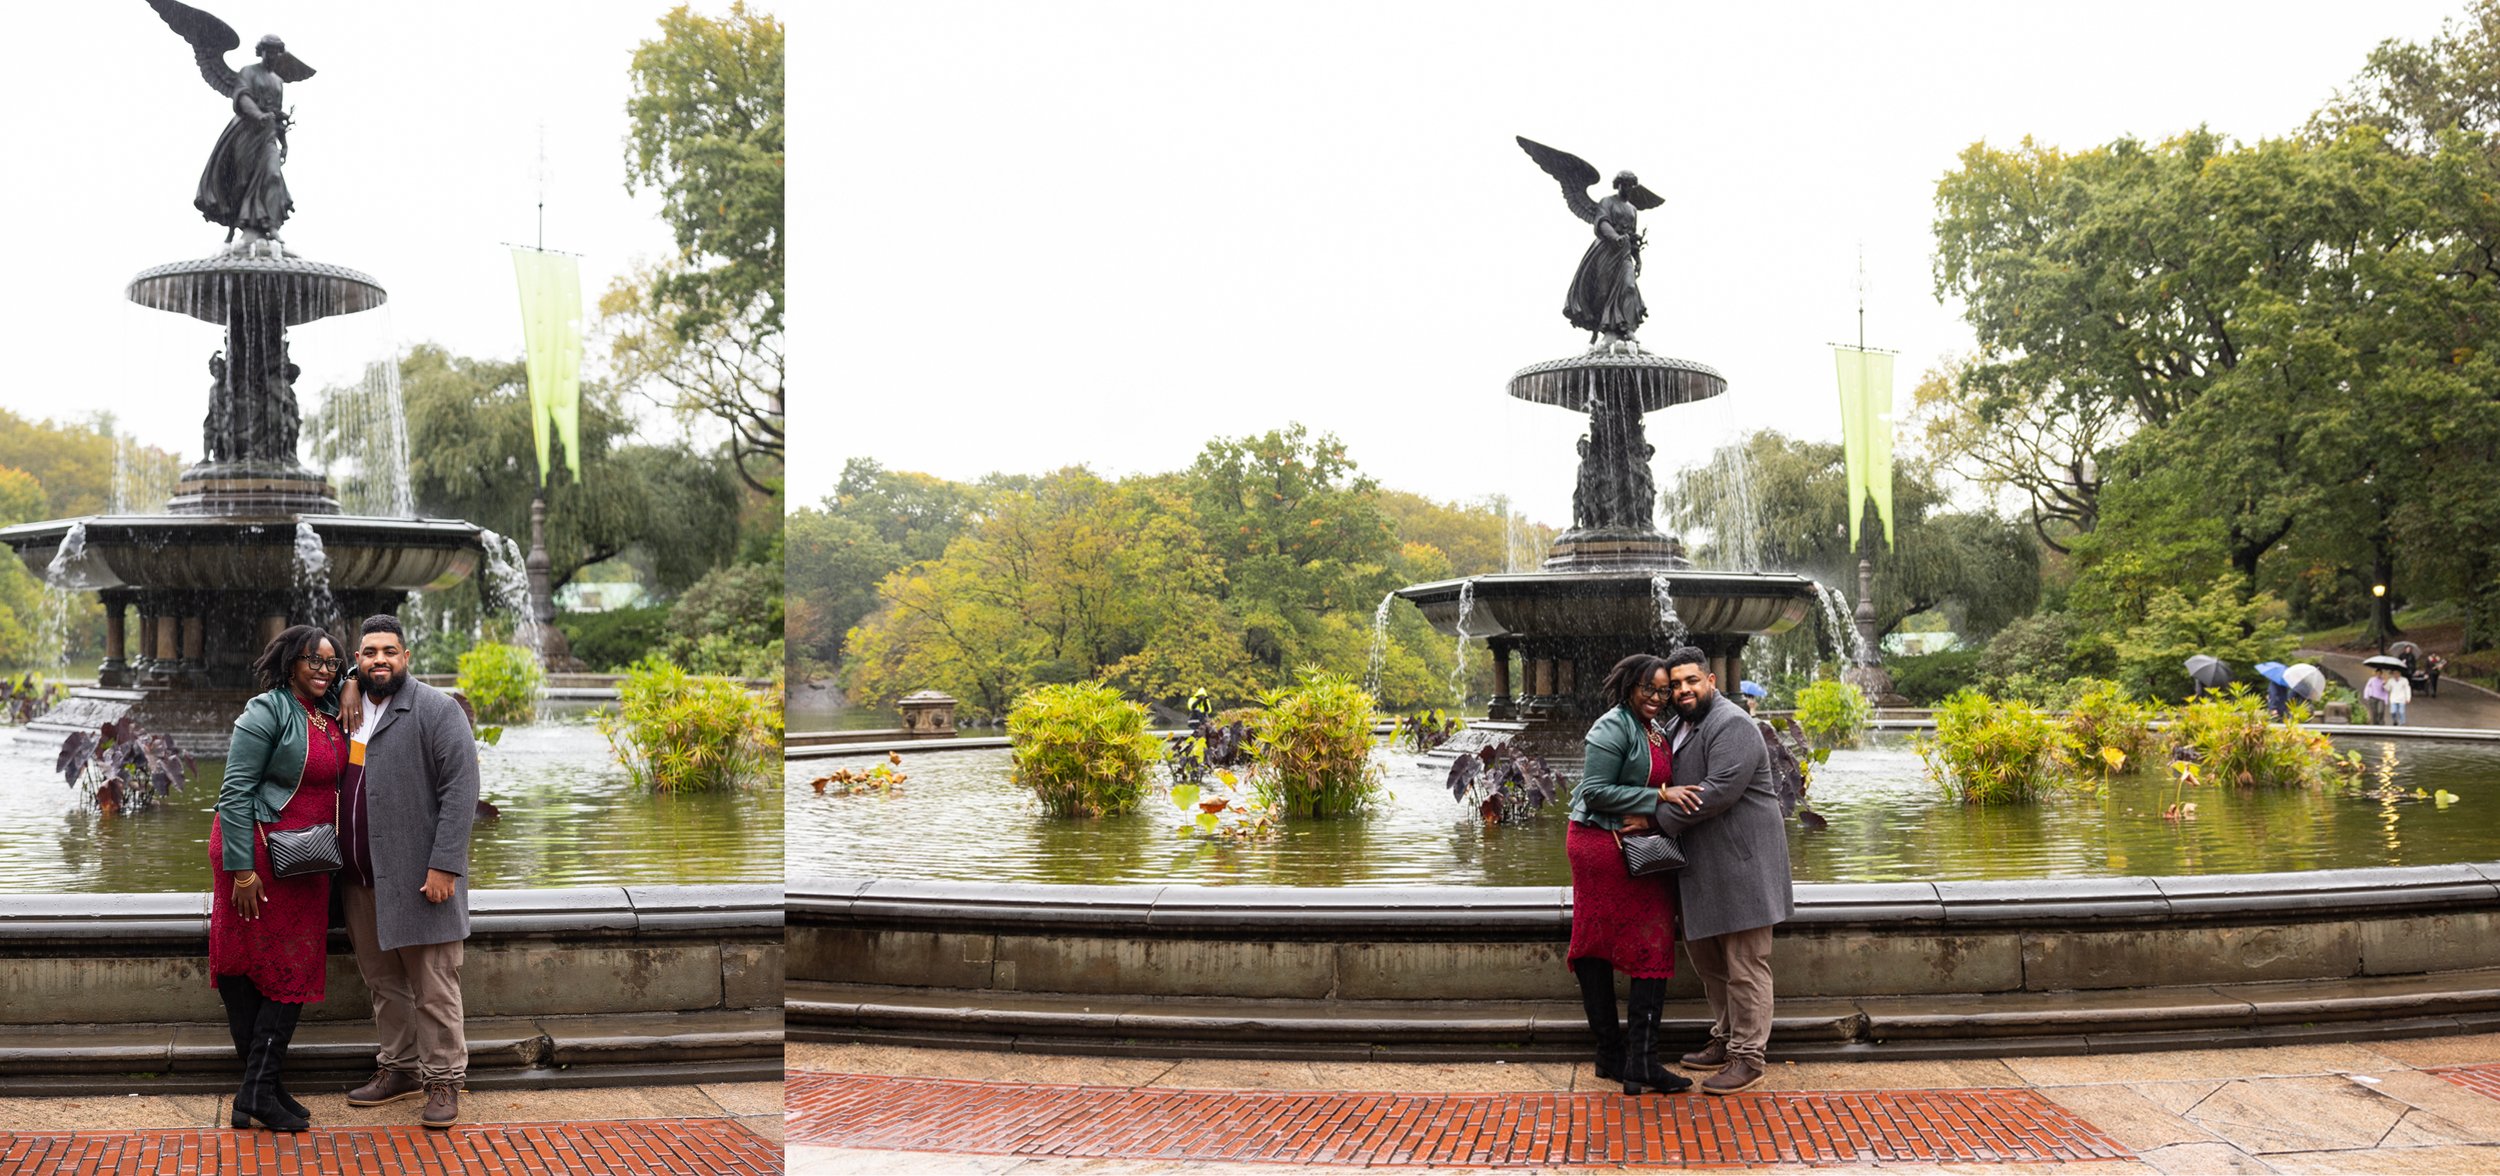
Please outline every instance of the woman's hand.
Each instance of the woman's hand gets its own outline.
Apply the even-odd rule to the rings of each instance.
[[[233,907],[238,917],[245,921],[255,920],[259,916],[264,894],[263,887],[256,872],[245,871],[233,875]]]
[[[1702,805],[1702,789],[1696,785],[1671,785],[1660,787],[1659,794],[1661,803],[1669,804],[1686,813],[1697,812]]]

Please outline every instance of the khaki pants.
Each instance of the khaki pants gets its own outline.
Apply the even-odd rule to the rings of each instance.
[[[1699,972],[1704,994],[1714,1018],[1711,1036],[1726,1041],[1728,1055],[1762,1065],[1772,1022],[1773,990],[1770,960],[1774,927],[1764,926],[1708,938],[1687,940],[1687,953]]]
[[[380,1042],[376,1061],[385,1069],[416,1072],[422,1082],[459,1082],[464,1078],[467,1060],[459,972],[465,955],[462,941],[401,947],[386,952],[378,947],[375,896],[371,888],[349,883],[344,885],[346,919],[360,973],[371,994]]]

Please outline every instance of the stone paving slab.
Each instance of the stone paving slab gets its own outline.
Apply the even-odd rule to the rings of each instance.
[[[1653,1166],[2013,1163],[2127,1158],[2129,1152],[2055,1103],[2025,1089],[1655,1096],[1541,1092],[1478,1094],[1100,1087],[793,1072],[787,1079],[791,1142],[992,1156],[1038,1156],[1142,1162],[1235,1162],[1506,1167],[1605,1164]]]

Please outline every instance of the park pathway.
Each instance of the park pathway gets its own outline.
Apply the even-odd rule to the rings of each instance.
[[[1438,1171],[1578,1171],[1633,1166],[1743,1168],[1878,1166],[1888,1172],[2071,1171],[2075,1173],[2500,1171],[2500,1035],[2090,1056],[1776,1064],[1764,1088],[1736,1096],[1622,1096],[1580,1064],[1359,1063],[1067,1056],[792,1043],[786,1136],[794,1176],[874,1171],[1076,1176],[1139,1172],[1264,1173],[1281,1164],[1327,1167],[1431,1167]]]
[[[2500,696],[2487,689],[2450,678],[2442,678],[2439,697],[2429,697],[2417,690],[2408,708],[2408,726],[2490,730],[2500,730]],[[2322,650],[2299,650],[2293,658],[2314,662],[2357,690],[2371,671],[2362,664],[2362,655]]]
[[[290,1134],[225,1127],[226,1099],[217,1096],[133,1095],[114,1097],[0,1098],[0,1174],[191,1176],[300,1173],[327,1176],[428,1176],[439,1173],[569,1174],[578,1173],[766,1176],[783,1172],[781,1083],[758,1083],[530,1091],[474,1088],[462,1096],[463,1123],[446,1130],[419,1127],[415,1100],[378,1108],[348,1108],[342,1094],[296,1091],[312,1110],[314,1129]]]

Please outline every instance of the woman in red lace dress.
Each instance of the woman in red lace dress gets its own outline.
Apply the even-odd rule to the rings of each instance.
[[[225,1004],[236,1049],[244,1064],[244,1080],[233,1101],[230,1125],[242,1129],[256,1119],[273,1130],[300,1131],[309,1125],[309,1114],[282,1087],[285,1056],[304,1005],[325,998],[330,874],[320,872],[279,879],[270,868],[267,834],[336,822],[338,776],[347,760],[347,739],[338,719],[342,663],[329,636],[319,628],[299,624],[280,633],[253,666],[264,693],[251,699],[237,720],[217,804],[212,849],[214,872],[209,952],[212,980]]]
[[[1567,959],[1581,988],[1586,1016],[1597,1045],[1596,1070],[1600,1077],[1621,1082],[1627,1095],[1652,1090],[1674,1093],[1690,1088],[1690,1080],[1663,1068],[1655,1057],[1667,979],[1674,975],[1676,892],[1668,875],[1631,876],[1616,837],[1650,827],[1660,789],[1670,779],[1670,751],[1658,716],[1669,700],[1668,671],[1664,658],[1637,653],[1616,664],[1604,680],[1602,691],[1617,704],[1599,717],[1587,733],[1582,776],[1574,791],[1566,849],[1572,876],[1572,924]],[[1618,970],[1631,978],[1628,1031],[1617,1023],[1613,976]]]

